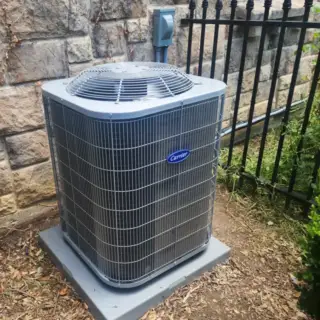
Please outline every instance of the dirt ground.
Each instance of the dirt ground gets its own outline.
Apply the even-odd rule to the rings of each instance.
[[[217,267],[189,285],[178,290],[160,305],[148,311],[142,318],[143,320],[172,319],[195,319],[199,320],[218,319],[254,320],[263,319],[310,319],[298,310],[297,303],[299,296],[293,285],[293,274],[300,265],[299,253],[294,244],[279,233],[274,225],[257,222],[251,208],[230,198],[230,194],[223,188],[218,189],[213,225],[214,235],[233,249],[228,263]],[[50,320],[93,319],[87,306],[77,295],[54,266],[47,255],[38,247],[37,236],[39,231],[57,223],[59,218],[50,218],[36,223],[22,230],[15,230],[9,234],[0,236],[0,319],[25,320],[45,319]]]

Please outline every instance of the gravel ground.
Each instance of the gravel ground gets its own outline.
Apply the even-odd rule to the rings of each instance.
[[[213,225],[214,235],[233,249],[228,263],[217,267],[189,285],[178,290],[161,304],[155,308],[148,311],[141,319],[148,320],[166,319],[170,320],[203,319],[233,319],[237,320],[278,319],[310,319],[297,308],[299,293],[294,287],[292,274],[300,267],[299,253],[294,244],[287,239],[271,224],[264,224],[254,220],[254,210],[245,203],[230,199],[230,194],[222,188],[218,188]],[[41,230],[58,223],[58,217],[37,222],[22,230],[8,230],[10,234],[0,236],[0,319],[25,320],[45,319],[50,320],[93,319],[87,306],[80,298],[51,262],[48,256],[40,248],[37,241],[37,233]]]

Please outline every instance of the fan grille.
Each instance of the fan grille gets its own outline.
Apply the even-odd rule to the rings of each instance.
[[[127,62],[123,63],[108,64],[91,68],[84,71],[67,85],[67,91],[72,95],[88,99],[106,101],[120,102],[170,97],[181,94],[189,90],[193,87],[193,83],[186,74],[182,72],[177,68],[166,64],[156,63],[140,63]]]

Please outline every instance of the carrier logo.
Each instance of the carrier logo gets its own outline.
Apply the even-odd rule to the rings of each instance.
[[[182,149],[184,150],[180,150],[176,151],[168,156],[167,159],[168,163],[179,163],[187,159],[190,154],[190,151],[186,149]]]

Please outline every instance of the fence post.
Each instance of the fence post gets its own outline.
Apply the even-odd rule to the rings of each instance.
[[[232,45],[233,33],[234,25],[232,22],[234,19],[237,6],[237,0],[231,0],[230,6],[231,8],[231,12],[230,17],[231,23],[229,27],[228,41],[227,45],[226,58],[225,65],[224,76],[223,80],[227,85],[229,68],[231,49]]]
[[[243,182],[243,178],[242,173],[245,169],[248,150],[249,146],[251,131],[253,116],[254,114],[255,104],[259,83],[260,73],[262,62],[264,48],[265,40],[267,32],[267,28],[265,24],[263,24],[261,34],[259,47],[258,51],[258,55],[256,69],[254,82],[248,119],[248,124],[246,132],[245,140],[242,159],[240,170],[240,175],[239,184],[241,188]],[[272,0],[265,0],[264,5],[265,9],[264,12],[263,21],[267,21],[269,17],[269,12],[272,4]]]
[[[245,65],[246,54],[247,48],[247,43],[249,32],[249,25],[247,24],[244,28],[244,36],[242,48],[242,52],[241,56],[239,72],[237,88],[235,103],[234,109],[234,113],[232,126],[232,130],[230,140],[228,159],[227,163],[227,167],[231,166],[232,157],[236,127],[238,112],[240,100],[241,90],[243,78],[243,74]],[[251,18],[251,14],[254,7],[254,2],[253,0],[249,0],[247,1],[246,10],[247,10],[246,19],[248,22]]]
[[[301,28],[301,29],[295,61],[288,95],[285,113],[282,122],[282,128],[277,151],[274,169],[271,182],[274,183],[277,181],[277,178],[280,160],[283,146],[285,137],[286,127],[288,123],[291,106],[295,87],[298,74],[303,45],[304,45],[304,40],[306,32],[306,27]],[[303,18],[303,22],[307,22],[309,18],[310,10],[312,6],[313,2],[312,0],[305,0],[305,9]]]
[[[210,78],[214,78],[215,68],[216,59],[217,49],[218,40],[219,32],[219,25],[218,23],[215,24],[214,37],[213,45],[212,56],[211,65]],[[216,5],[216,17],[217,23],[220,17],[221,11],[223,7],[223,4],[221,0],[217,0]]]
[[[191,57],[192,45],[193,27],[193,23],[192,19],[194,18],[194,13],[196,6],[196,5],[194,0],[190,0],[189,5],[189,19],[190,17],[189,26],[188,44],[187,53],[187,60],[186,73],[189,74],[190,72]]]
[[[304,136],[306,132],[309,121],[310,114],[312,109],[313,103],[314,98],[318,83],[320,71],[320,51],[319,51],[316,65],[312,82],[310,93],[307,101],[304,118],[303,121],[300,134],[300,139],[297,147],[297,151],[294,157],[293,162],[293,166],[289,183],[288,190],[289,193],[293,191],[293,188],[295,183],[297,172],[298,164],[303,146]],[[287,197],[286,202],[286,208],[288,208],[290,204],[290,199],[291,198]]]
[[[282,50],[284,39],[286,28],[283,24],[281,26],[278,44],[275,61],[273,72],[272,80],[270,90],[267,107],[266,112],[266,116],[263,129],[258,159],[256,170],[256,177],[260,177],[261,168],[262,162],[265,146],[269,125],[270,116],[272,108],[274,93],[275,93],[276,85],[278,77],[278,72],[280,64]],[[286,21],[288,17],[289,11],[291,8],[291,0],[285,0],[283,4],[283,13],[282,22]]]
[[[199,56],[198,75],[199,76],[203,75],[202,74],[203,55],[204,49],[205,36],[206,24],[204,23],[202,23],[201,30],[200,49]],[[202,19],[205,20],[207,15],[208,4],[208,0],[203,0],[202,5],[203,10],[202,11]]]

